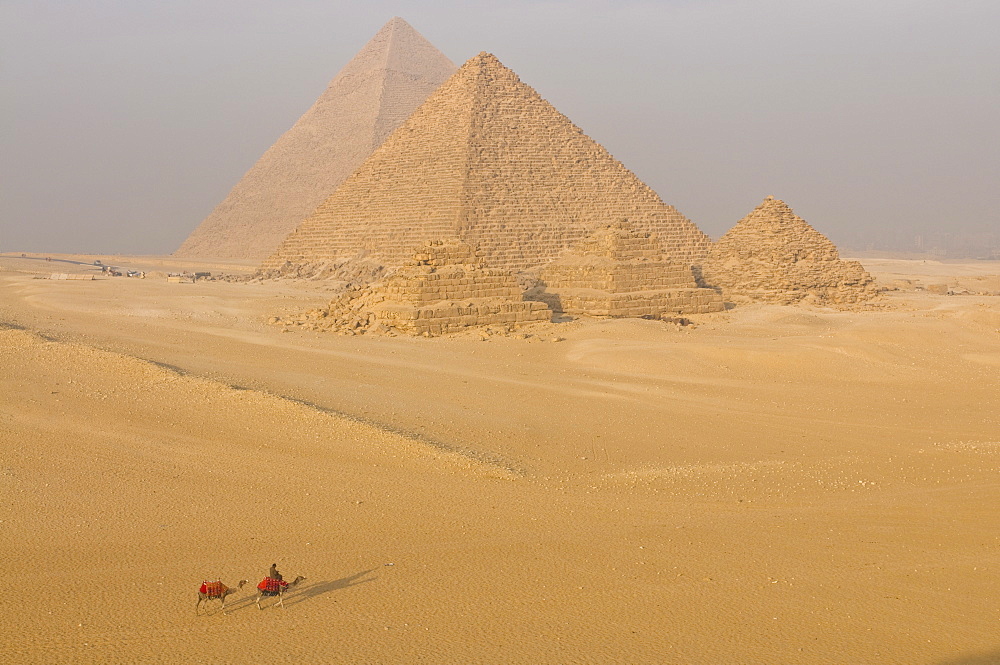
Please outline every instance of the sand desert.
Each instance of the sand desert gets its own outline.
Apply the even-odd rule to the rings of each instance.
[[[433,338],[319,333],[267,321],[329,302],[329,283],[309,280],[167,283],[165,273],[183,269],[249,275],[254,262],[170,258],[3,254],[0,258],[0,549],[11,581],[0,602],[2,660],[19,663],[255,662],[378,663],[973,664],[1000,663],[1000,409],[1000,269],[996,262],[861,259],[884,292],[872,307],[858,311],[758,303],[691,317],[692,326],[647,320],[586,318],[528,326],[511,335],[456,334]],[[273,561],[287,578],[306,576],[280,608],[256,609],[252,590]],[[251,584],[196,616],[198,586],[209,578]],[[145,279],[102,276],[94,259],[147,271]],[[52,272],[92,274],[95,280],[47,280]]]

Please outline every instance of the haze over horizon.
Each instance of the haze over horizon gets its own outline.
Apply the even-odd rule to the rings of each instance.
[[[943,232],[1000,237],[1000,136],[996,121],[1000,98],[1000,45],[992,33],[1000,22],[1000,5],[976,0],[945,6],[928,2],[733,1],[460,3],[456,2],[248,2],[180,0],[168,3],[99,1],[83,6],[9,0],[0,6],[5,120],[0,138],[0,251],[166,254],[175,250],[267,148],[304,113],[343,66],[393,16],[401,16],[456,64],[488,50],[690,219],[715,239],[772,193],[836,243],[856,247],[894,236],[904,240]]]

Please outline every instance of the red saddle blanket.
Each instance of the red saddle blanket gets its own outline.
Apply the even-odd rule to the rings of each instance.
[[[221,596],[229,588],[220,581],[203,581],[203,582],[199,590],[201,593],[211,597]]]
[[[257,586],[258,589],[269,592],[277,592],[281,591],[288,586],[288,583],[282,580],[278,580],[268,577],[262,580]]]

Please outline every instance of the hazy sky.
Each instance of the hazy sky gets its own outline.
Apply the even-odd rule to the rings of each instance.
[[[298,119],[348,60],[395,14],[405,19],[458,65],[482,50],[491,52],[713,238],[720,235],[770,193],[785,200],[804,218],[838,243],[896,228],[913,234],[941,228],[979,232],[1000,230],[1000,1],[810,0],[511,1],[165,0],[0,0],[0,251],[29,251],[162,254],[174,251],[275,139]]]

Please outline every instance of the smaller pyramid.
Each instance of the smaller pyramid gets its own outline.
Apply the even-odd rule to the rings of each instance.
[[[304,218],[311,214],[436,88],[453,74],[457,67],[405,21],[397,17],[389,20],[337,75],[316,102],[263,155],[174,253],[183,257],[262,259],[270,255]]]
[[[637,229],[625,220],[616,223],[604,225],[559,258],[541,270],[539,286],[531,291],[529,297],[546,303],[556,312],[567,314],[621,318],[662,318],[669,315],[703,313],[720,311],[725,308],[721,296],[712,289],[698,288],[688,264],[668,258],[657,234]]]
[[[790,304],[805,300],[832,305],[849,305],[870,300],[875,294],[874,280],[858,262],[841,260],[836,245],[801,218],[783,201],[769,196],[748,215],[742,219],[712,246],[702,269],[705,283],[722,289],[726,296],[773,303]]]
[[[455,240],[424,242],[409,261],[385,279],[366,288],[349,290],[333,301],[327,309],[313,310],[296,319],[273,319],[272,324],[300,323],[313,330],[326,330],[350,334],[370,332],[388,332],[432,336],[455,332],[471,327],[498,326],[512,329],[526,324],[551,320],[551,311],[543,302],[526,301],[513,273],[508,270],[484,267],[480,259],[468,244]]]

